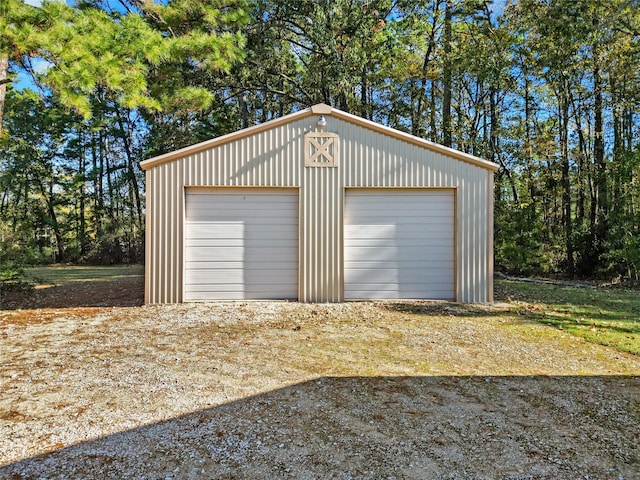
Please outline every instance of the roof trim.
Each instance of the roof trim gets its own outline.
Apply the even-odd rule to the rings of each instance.
[[[217,146],[268,130],[275,127],[314,115],[330,115],[340,119],[417,146],[493,171],[497,171],[500,165],[483,159],[415,136],[342,111],[325,104],[318,104],[309,108],[251,127],[244,129],[197,144],[193,145],[149,159],[143,161],[139,164],[144,171],[156,166]]]
[[[399,140],[437,152],[442,154],[495,172],[499,169],[499,165],[495,163],[458,150],[435,143],[430,141],[377,123],[342,111],[337,109],[332,109],[331,115],[335,117],[377,132],[390,136]]]
[[[322,104],[318,104],[311,107],[310,108],[313,114],[319,114],[317,115],[326,114],[331,114],[333,110],[331,106],[321,103]]]
[[[224,144],[247,137],[281,125],[313,115],[311,109],[308,108],[270,121],[218,137],[171,152],[142,161],[140,165],[143,170],[147,170],[156,166],[196,153]]]

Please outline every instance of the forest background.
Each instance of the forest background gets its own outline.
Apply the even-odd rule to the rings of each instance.
[[[640,274],[640,6],[637,0],[509,0],[505,1],[299,0],[79,0],[68,6],[65,2],[0,0],[0,267],[5,279],[17,276],[22,265],[56,262],[131,263],[144,262],[144,176],[138,164],[141,160],[278,117],[323,101],[340,109],[492,161],[500,165],[495,184],[495,258],[497,271],[517,274],[637,280]]]

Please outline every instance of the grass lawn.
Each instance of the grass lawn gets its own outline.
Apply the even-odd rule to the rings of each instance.
[[[35,286],[34,291],[14,291],[0,292],[0,310],[23,310],[21,316],[24,321],[31,322],[33,309],[66,309],[82,307],[109,307],[142,305],[143,301],[144,283],[144,267],[140,265],[96,266],[82,266],[55,265],[51,266],[25,268],[25,279]]]
[[[628,290],[589,288],[580,288],[502,280],[497,280],[496,285],[496,299],[510,303],[512,312],[538,322],[552,326],[595,343],[610,346],[619,350],[640,355],[640,292]]]
[[[67,285],[80,282],[98,282],[128,279],[134,280],[140,278],[144,275],[144,267],[140,265],[95,266],[80,266],[55,265],[51,266],[32,267],[25,270],[26,276],[37,284]]]
[[[494,314],[518,322],[526,321],[544,324],[583,338],[590,342],[610,346],[618,350],[640,355],[640,292],[620,289],[580,288],[505,280],[497,280],[495,286],[496,301],[504,303]],[[52,266],[28,268],[25,274],[37,284],[35,295],[17,297],[13,303],[14,308],[44,307],[103,306],[140,305],[142,301],[144,267],[139,265],[127,266],[77,266],[58,265]],[[460,306],[455,307],[458,316],[474,316],[474,305]],[[409,302],[403,305],[398,304],[393,308],[424,311],[423,304]],[[428,313],[436,315],[441,307],[436,306],[427,309]]]

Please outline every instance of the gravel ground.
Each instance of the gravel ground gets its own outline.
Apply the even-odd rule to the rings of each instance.
[[[237,478],[506,479],[640,479],[640,358],[586,342],[555,329],[520,319],[506,304],[487,307],[421,303],[355,303],[329,305],[259,302],[251,303],[0,311],[0,479],[70,478],[157,479]]]

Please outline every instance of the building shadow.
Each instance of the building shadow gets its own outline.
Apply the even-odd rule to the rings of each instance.
[[[72,478],[201,479],[272,478],[319,479],[329,478],[510,479],[636,478],[640,469],[640,377],[608,376],[542,376],[488,377],[323,377],[184,415],[176,418],[73,445],[39,456],[20,460],[0,467],[1,479]]]

